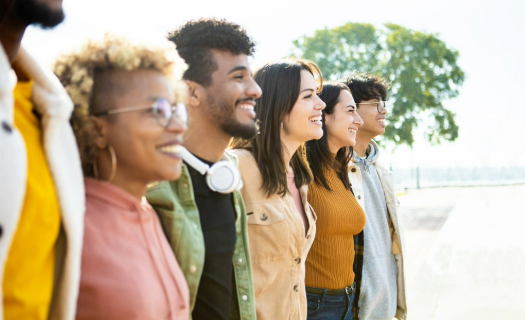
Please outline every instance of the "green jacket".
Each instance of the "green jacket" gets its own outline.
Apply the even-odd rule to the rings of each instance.
[[[205,253],[205,245],[200,222],[200,218],[194,196],[191,178],[185,164],[182,164],[182,174],[179,180],[167,182],[161,182],[149,188],[146,197],[159,216],[164,232],[174,252],[178,262],[186,278],[189,287],[191,311],[194,307],[198,288],[204,265]],[[236,234],[237,238],[232,262],[235,276],[233,289],[232,304],[230,319],[256,320],[253,279],[247,229],[247,218],[243,199],[239,192],[233,193],[235,211],[237,215],[236,222]]]

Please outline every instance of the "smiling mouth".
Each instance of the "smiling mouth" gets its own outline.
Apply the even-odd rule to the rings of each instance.
[[[310,116],[309,121],[314,123],[321,122],[322,118],[322,116],[313,116],[315,117],[311,117]]]
[[[254,106],[250,104],[240,104],[237,106],[241,109],[245,110],[254,111]]]
[[[348,130],[354,134],[356,134],[357,130],[353,129],[350,129]]]
[[[174,144],[170,145],[167,145],[156,148],[161,152],[168,154],[175,155],[180,155],[182,147],[178,144]]]
[[[383,123],[385,123],[386,119],[379,119],[376,121]]]

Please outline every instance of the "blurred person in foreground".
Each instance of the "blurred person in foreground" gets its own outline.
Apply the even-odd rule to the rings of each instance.
[[[354,317],[353,304],[356,285],[353,267],[356,254],[354,250],[354,237],[362,231],[366,221],[364,212],[353,195],[348,175],[348,165],[353,155],[353,147],[356,142],[356,134],[363,122],[357,112],[357,108],[351,93],[346,85],[334,82],[324,82],[320,97],[326,104],[322,121],[324,135],[318,140],[311,140],[306,143],[308,161],[315,180],[309,187],[308,200],[317,214],[317,233],[306,263],[306,289],[308,305],[308,319],[329,319],[358,320]]]
[[[224,152],[232,137],[252,138],[256,133],[254,108],[255,100],[261,96],[261,90],[253,79],[248,58],[253,54],[255,44],[239,25],[227,21],[210,18],[191,21],[169,34],[169,39],[175,43],[180,55],[188,65],[184,78],[189,88],[188,99],[189,125],[184,141],[185,153],[181,179],[176,181],[162,182],[148,190],[147,198],[159,215],[167,236],[189,284],[192,318],[196,320],[231,319],[255,319],[255,305],[250,254],[248,243],[245,207],[239,191],[242,183],[234,158]]]
[[[40,66],[20,45],[26,28],[31,24],[46,29],[52,28],[64,20],[64,14],[61,0],[0,0],[0,205],[0,273],[2,277],[0,319],[73,319],[78,291],[83,230],[84,202],[84,191],[79,154],[69,122],[73,106],[66,92],[51,71]]]
[[[349,164],[349,176],[355,196],[365,212],[367,222],[364,231],[364,251],[362,271],[362,279],[358,285],[359,299],[358,303],[360,320],[391,320],[394,316],[401,320],[406,319],[407,310],[406,301],[404,264],[403,255],[405,251],[401,216],[397,212],[398,201],[395,195],[393,181],[393,174],[378,162],[379,154],[379,146],[372,140],[376,137],[385,133],[387,115],[389,106],[386,101],[388,97],[388,85],[385,79],[369,74],[355,74],[342,81],[350,88],[358,109],[358,113],[361,117],[364,123],[359,129],[357,133],[353,162]]]
[[[148,184],[160,180],[174,180],[180,178],[182,161],[180,151],[185,125],[182,121],[184,106],[180,104],[185,88],[180,79],[185,63],[178,57],[174,44],[162,38],[156,43],[133,42],[123,37],[107,34],[102,41],[89,40],[80,50],[59,57],[53,69],[74,102],[75,107],[71,121],[80,150],[86,193],[86,211],[80,287],[76,319],[120,320],[131,319],[189,319],[189,292],[186,281],[164,234],[158,218],[144,197]]]
[[[249,241],[253,265],[257,313],[257,319],[262,320],[286,319],[297,320],[306,319],[307,309],[305,287],[305,262],[316,233],[316,216],[308,202],[308,185],[313,179],[306,157],[305,142],[314,139],[319,139],[323,134],[321,123],[322,114],[325,104],[316,93],[321,92],[322,74],[318,67],[312,61],[300,59],[288,59],[267,64],[255,72],[254,78],[264,91],[262,97],[257,100],[256,110],[260,124],[260,133],[253,139],[236,138],[231,142],[232,152],[238,157],[240,170],[245,183],[242,193],[247,208]]]

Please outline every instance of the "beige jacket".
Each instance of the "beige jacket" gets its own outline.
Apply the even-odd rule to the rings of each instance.
[[[407,315],[407,308],[405,286],[405,272],[403,256],[406,251],[404,239],[402,216],[398,214],[398,210],[399,203],[395,195],[394,188],[393,173],[384,167],[377,161],[375,165],[385,196],[388,212],[392,221],[395,231],[392,246],[392,251],[395,257],[398,271],[397,282],[397,294],[398,304],[396,314],[396,318],[400,320],[405,320]],[[356,199],[363,209],[365,209],[365,201],[362,180],[362,175],[359,167],[352,162],[349,162],[349,176]],[[376,145],[376,150],[380,149]],[[365,250],[367,245],[365,242]]]
[[[56,247],[56,266],[54,290],[48,319],[74,319],[79,285],[85,203],[84,186],[79,154],[74,135],[70,126],[69,120],[73,107],[71,100],[56,77],[48,70],[43,68],[21,48],[15,62],[34,79],[33,92],[33,104],[42,117],[43,144],[50,169],[55,185],[60,207],[62,224]],[[22,136],[14,126],[14,104],[13,91],[17,80],[2,46],[0,45],[0,249],[0,275],[3,277],[5,263],[19,219],[24,199],[27,173],[27,159],[25,144]],[[3,308],[0,302],[0,320],[3,319]],[[2,301],[2,293],[0,287],[0,301]]]
[[[267,198],[261,188],[262,184],[262,177],[255,161],[250,152],[245,150],[232,150],[231,153],[238,157],[240,171],[245,185],[241,191],[245,204],[248,217],[248,232],[254,279],[256,311],[258,320],[306,320],[307,310],[305,284],[305,260],[315,238],[316,226],[316,215],[307,201],[307,186],[301,187],[300,192],[304,208],[309,224],[309,228],[305,238],[304,225],[302,219],[295,206],[294,200],[289,193],[284,198],[276,194]]]

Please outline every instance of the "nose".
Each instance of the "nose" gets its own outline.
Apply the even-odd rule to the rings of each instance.
[[[316,99],[315,107],[314,105],[315,110],[322,110],[326,107],[326,103],[317,95],[315,95]]]
[[[254,100],[260,98],[262,94],[262,90],[252,77],[250,77],[250,80],[248,85],[246,89],[246,95],[249,97],[253,98]]]
[[[361,126],[365,123],[364,122],[360,116],[357,112],[354,112],[354,121],[353,121],[357,126]]]
[[[187,126],[183,120],[176,116],[173,116],[170,123],[166,128],[169,132],[174,133],[179,135],[183,135],[187,130]]]

